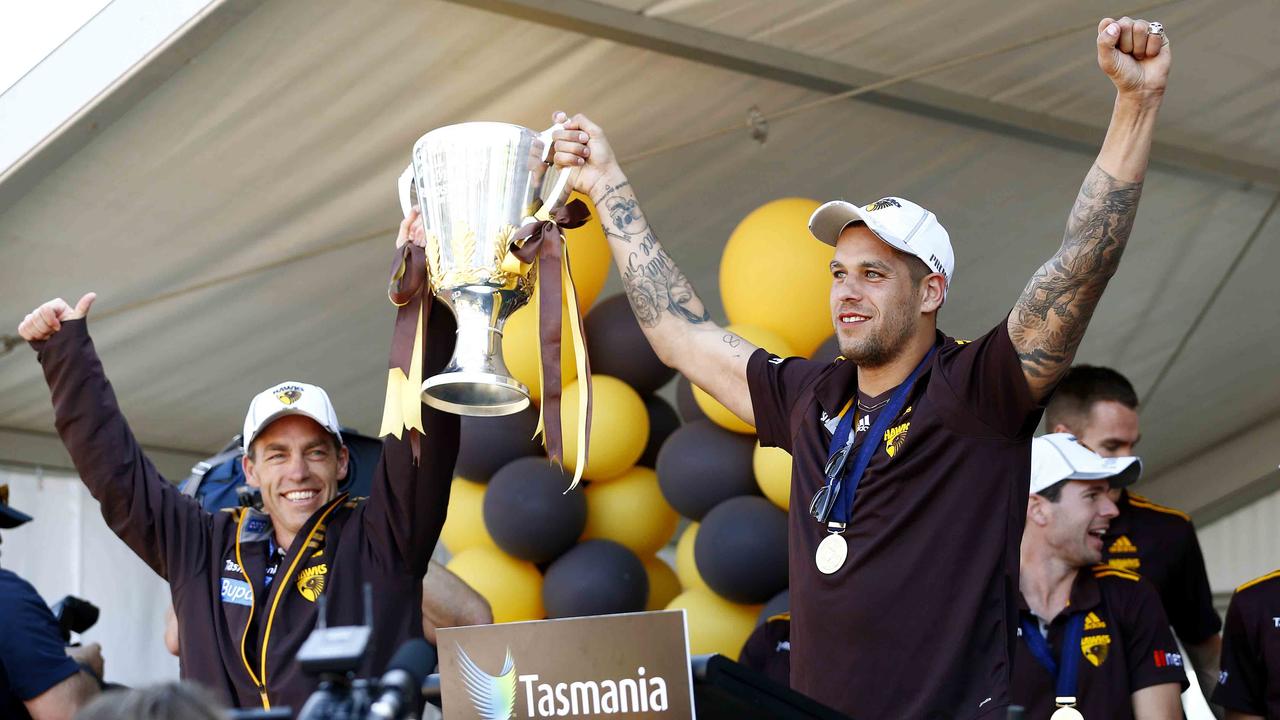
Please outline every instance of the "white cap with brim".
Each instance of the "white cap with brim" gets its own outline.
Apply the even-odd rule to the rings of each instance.
[[[1100,456],[1079,443],[1073,435],[1066,433],[1054,433],[1035,438],[1032,443],[1032,452],[1030,493],[1038,493],[1064,480],[1109,480],[1112,488],[1126,487],[1137,481],[1141,475],[1142,465],[1140,458],[1131,456],[1107,458]]]
[[[247,454],[253,441],[269,424],[286,415],[302,415],[311,419],[337,438],[338,442],[342,443],[339,422],[329,397],[323,389],[314,385],[293,381],[286,381],[264,391],[253,398],[246,416],[242,436],[244,449]]]
[[[854,222],[862,222],[879,238],[895,249],[918,258],[932,271],[943,275],[947,289],[953,281],[954,255],[948,233],[933,213],[910,201],[899,197],[886,197],[864,207],[840,200],[827,202],[814,211],[809,220],[809,230],[815,238],[834,247],[843,230]]]

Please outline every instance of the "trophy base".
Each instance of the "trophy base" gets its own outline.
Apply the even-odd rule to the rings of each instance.
[[[428,378],[422,385],[422,399],[425,404],[436,409],[461,415],[483,417],[503,416],[516,413],[531,405],[527,387],[512,377],[485,372],[446,372]]]

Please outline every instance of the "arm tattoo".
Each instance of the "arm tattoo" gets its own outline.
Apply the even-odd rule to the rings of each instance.
[[[632,307],[640,326],[651,329],[660,322],[664,311],[686,322],[698,324],[711,320],[709,314],[686,276],[674,263],[664,249],[656,244],[656,240],[650,231],[641,244],[641,250],[629,254],[627,267],[622,273],[622,280]],[[652,255],[643,250],[647,247],[653,250]]]
[[[1012,311],[1009,324],[1010,334],[1027,376],[1042,379],[1046,386],[1054,382],[1068,369],[1104,289],[1117,268],[1131,231],[1142,186],[1141,182],[1126,182],[1115,179],[1095,164],[1087,176],[1071,211],[1062,245],[1057,254],[1035,272]]]
[[[607,237],[632,247],[621,275],[626,293],[637,320],[644,329],[658,326],[665,313],[690,324],[709,322],[710,316],[688,279],[662,247],[648,224],[633,193],[618,193],[630,184],[624,181],[617,186],[608,186],[597,205],[610,216],[601,220]]]
[[[735,351],[734,356],[736,358],[740,358],[741,354],[740,350],[743,343],[743,339],[737,335],[732,333],[727,332],[722,336],[722,341],[732,349]]]
[[[646,219],[640,211],[638,204],[634,197],[627,198],[612,196],[603,201],[604,207],[609,216],[614,228],[619,232],[616,236],[629,242],[630,237],[644,233],[648,228]]]

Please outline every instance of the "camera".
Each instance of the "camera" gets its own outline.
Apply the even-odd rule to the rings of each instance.
[[[422,685],[437,663],[437,652],[424,638],[414,638],[401,645],[380,678],[360,678],[355,675],[365,659],[372,633],[371,585],[364,585],[364,625],[328,627],[325,621],[325,596],[318,597],[319,620],[316,628],[299,649],[297,659],[305,673],[319,677],[320,685],[297,713],[298,720],[413,720],[418,718],[423,704]],[[270,710],[238,710],[231,713],[233,720],[262,720],[293,717],[291,708],[277,708]],[[438,711],[431,707],[425,717],[440,717]]]
[[[100,612],[98,607],[88,601],[74,596],[68,595],[50,607],[51,611],[57,621],[64,645],[70,643],[72,633],[83,633],[95,625],[99,618]]]

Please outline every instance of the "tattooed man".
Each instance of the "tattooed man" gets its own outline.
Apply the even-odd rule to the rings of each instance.
[[[1062,246],[1032,277],[1010,314],[985,336],[967,344],[936,330],[936,316],[951,282],[954,263],[949,237],[932,213],[905,199],[888,197],[862,208],[841,201],[824,204],[809,221],[814,236],[832,246],[830,312],[844,358],[828,364],[774,356],[711,322],[704,305],[649,226],[602,130],[584,116],[556,115],[566,128],[557,134],[556,162],[582,167],[575,186],[598,206],[633,309],[657,354],[758,430],[762,443],[786,448],[794,457],[789,539],[792,616],[792,687],[858,718],[963,718],[1004,716],[1018,619],[1019,544],[1028,496],[1030,441],[1045,399],[1070,364],[1100,296],[1115,271],[1131,230],[1170,62],[1169,44],[1159,24],[1127,18],[1101,20],[1097,37],[1097,61],[1118,91],[1107,136],[1070,212]]]

